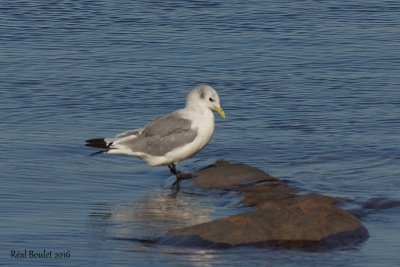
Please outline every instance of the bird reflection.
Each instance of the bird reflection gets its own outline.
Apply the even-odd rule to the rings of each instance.
[[[212,220],[212,215],[216,210],[208,203],[201,202],[198,195],[183,193],[177,197],[171,196],[169,191],[164,191],[154,192],[147,196],[142,201],[111,207],[109,203],[97,203],[94,207],[91,217],[91,230],[95,229],[98,235],[98,240],[102,240],[106,237],[115,240],[123,240],[128,242],[118,242],[115,248],[118,251],[129,251],[135,255],[144,255],[150,253],[154,253],[154,261],[157,262],[162,258],[170,259],[168,255],[173,255],[174,259],[177,255],[181,255],[180,261],[187,266],[201,266],[206,267],[211,265],[220,256],[215,249],[196,247],[183,247],[172,244],[165,243],[159,244],[158,240],[166,234],[171,229],[202,223]],[[103,242],[96,243],[96,249],[105,243]],[[146,264],[149,264],[149,259],[145,259]],[[111,244],[107,242],[107,250]]]
[[[211,215],[215,208],[211,207],[199,202],[198,196],[186,194],[183,194],[176,198],[165,192],[154,192],[147,197],[142,201],[129,205],[119,207],[112,211],[110,218],[116,223],[114,233],[119,238],[135,237],[136,238],[163,234],[169,230],[177,228],[202,223],[211,220]]]

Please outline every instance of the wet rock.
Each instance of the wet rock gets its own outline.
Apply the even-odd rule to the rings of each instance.
[[[251,183],[263,181],[277,181],[277,179],[267,174],[261,170],[257,168],[241,163],[231,163],[227,161],[220,160],[215,163],[195,173],[195,183],[199,186],[203,188],[210,189],[231,189],[238,186],[242,185],[245,183]]]
[[[363,227],[358,219],[350,213],[336,207],[333,199],[318,195],[310,194],[312,195],[301,196],[283,200],[276,200],[266,202],[254,211],[244,213],[201,224],[174,230],[171,232],[175,235],[184,236],[195,236],[199,237],[205,241],[211,242],[217,245],[228,245],[233,246],[251,244],[284,247],[297,247],[305,248],[309,247],[332,246],[359,242],[366,239],[368,235],[367,230]]]
[[[349,212],[337,207],[335,198],[316,194],[296,195],[294,189],[289,188],[286,184],[258,169],[241,163],[231,163],[224,161],[220,161],[196,173],[195,181],[198,186],[206,188],[229,190],[236,190],[241,195],[243,204],[249,206],[255,206],[254,210],[212,221],[169,231],[173,236],[187,240],[195,238],[216,246],[233,246],[254,244],[263,246],[312,248],[356,243],[365,240],[368,236],[368,232],[362,225],[358,218]]]
[[[247,206],[256,206],[268,201],[275,200],[286,199],[294,195],[294,193],[297,191],[291,188],[290,188],[284,183],[280,181],[267,182],[269,183],[245,186],[239,189],[240,194],[243,196],[242,202]]]

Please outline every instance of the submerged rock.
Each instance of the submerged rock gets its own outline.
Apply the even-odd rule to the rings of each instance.
[[[365,240],[368,236],[368,232],[362,225],[358,218],[349,212],[337,207],[335,198],[315,194],[301,195],[295,195],[295,189],[288,188],[286,184],[258,169],[241,163],[231,163],[224,161],[219,161],[214,164],[196,173],[195,183],[201,187],[211,189],[236,190],[242,197],[243,204],[247,206],[255,206],[254,210],[212,221],[169,231],[172,235],[186,239],[193,237],[199,238],[203,241],[216,245],[231,246],[254,244],[281,247],[294,247],[309,248],[356,243]]]
[[[376,210],[381,210],[393,208],[398,207],[400,206],[400,200],[395,199],[381,198],[372,198],[370,199],[362,206],[366,209],[373,210],[378,211]]]

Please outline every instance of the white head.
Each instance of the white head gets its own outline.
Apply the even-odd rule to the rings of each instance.
[[[205,85],[199,85],[194,88],[189,94],[186,101],[186,107],[197,107],[199,106],[203,108],[207,108],[213,111],[214,111],[218,112],[221,116],[221,117],[225,118],[225,113],[223,109],[221,108],[218,94],[211,86]]]

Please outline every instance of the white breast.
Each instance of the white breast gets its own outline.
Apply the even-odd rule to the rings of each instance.
[[[199,137],[194,141],[197,143],[198,149],[202,149],[204,146],[208,144],[213,134],[214,130],[214,115],[211,110],[205,110],[207,111],[200,115],[199,119],[192,127],[197,129]]]

